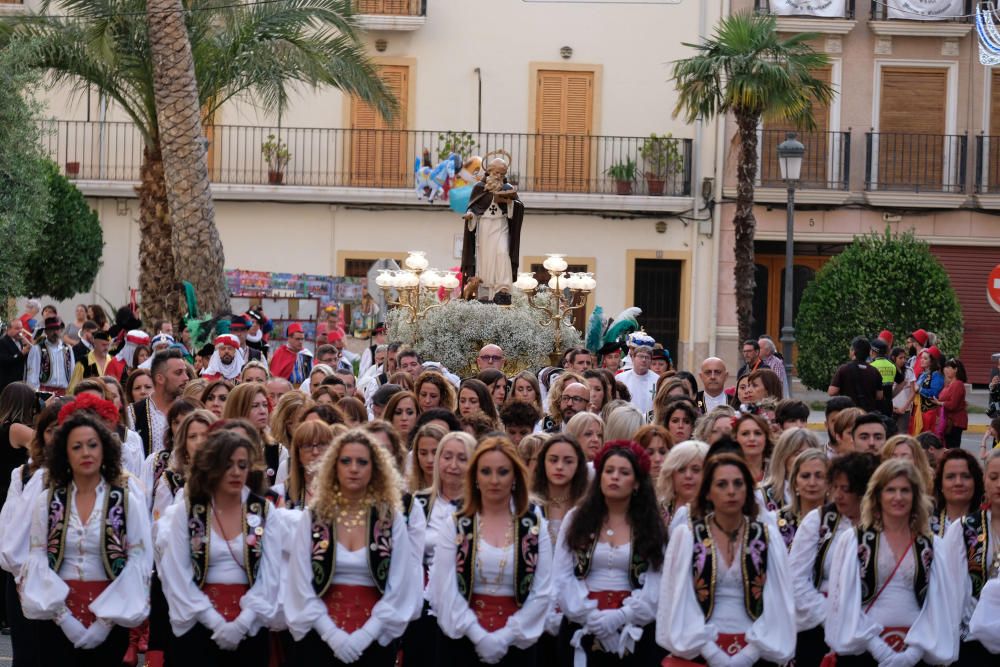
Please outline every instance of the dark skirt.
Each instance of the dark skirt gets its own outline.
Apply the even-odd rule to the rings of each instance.
[[[312,665],[328,667],[339,667],[346,664],[337,659],[332,650],[315,631],[310,631],[303,639],[294,643],[291,649],[291,654],[287,664],[307,667]],[[354,667],[394,667],[398,646],[398,642],[392,642],[387,646],[381,646],[375,638],[356,663],[349,663]],[[434,663],[424,663],[430,666]],[[416,665],[421,663],[412,663]]]
[[[5,584],[5,604],[7,615],[7,621],[11,630],[12,660],[11,667],[36,667],[40,665],[38,650],[38,633],[41,622],[25,618],[13,576],[8,574]]]
[[[269,667],[270,637],[266,628],[261,628],[255,636],[246,636],[234,651],[224,651],[212,639],[212,631],[198,623],[182,636],[178,637],[171,635],[165,655],[165,667],[257,667]]]
[[[439,635],[436,618],[429,613],[429,605],[425,602],[421,615],[417,620],[410,622],[402,638],[401,643],[404,667],[421,667],[425,665],[433,665],[436,656],[437,646],[437,639]]]
[[[1000,664],[1000,655],[990,653],[979,641],[963,641],[960,645],[960,651],[958,660],[953,664],[959,667],[983,667],[987,665],[993,665]]]
[[[437,659],[434,665],[463,667],[475,665],[486,665],[480,659],[471,640],[464,637],[457,640],[450,639],[438,630],[437,651]],[[496,664],[500,667],[535,667],[537,663],[536,645],[524,650],[512,645],[502,659]]]
[[[39,664],[47,666],[72,667],[104,667],[120,665],[128,647],[129,631],[125,627],[114,626],[103,644],[93,649],[87,650],[76,649],[66,637],[61,628],[52,621],[38,623],[38,656]]]
[[[814,628],[797,633],[795,661],[795,667],[819,667],[823,659],[830,651],[825,641],[825,634],[822,623]]]
[[[655,642],[655,624],[651,623],[643,627],[643,635],[636,644],[634,652],[621,658],[614,654],[601,650],[593,636],[585,635],[582,642],[586,653],[588,666],[636,666],[659,665],[668,653]],[[560,630],[558,641],[560,653],[559,665],[572,665],[574,648],[570,646],[570,641],[577,630],[582,629],[579,624],[573,623],[564,618]]]

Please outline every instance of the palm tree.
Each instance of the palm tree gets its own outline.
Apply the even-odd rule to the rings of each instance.
[[[52,16],[21,15],[0,23],[0,48],[13,38],[23,38],[33,66],[46,71],[54,84],[69,84],[78,93],[91,87],[126,113],[136,125],[144,144],[138,192],[140,219],[140,285],[143,314],[146,319],[176,319],[181,313],[181,298],[174,286],[180,276],[191,279],[175,265],[175,251],[193,265],[212,265],[215,249],[198,235],[207,228],[204,223],[184,225],[176,230],[171,216],[164,173],[163,143],[154,90],[154,71],[145,0],[45,0],[41,11]],[[190,41],[201,115],[208,117],[233,98],[244,98],[266,113],[280,113],[287,107],[292,87],[335,87],[374,106],[385,118],[392,118],[397,104],[360,42],[350,0],[295,0],[239,4],[223,0],[185,0],[185,22]]]
[[[732,113],[736,119],[739,150],[736,208],[733,219],[735,267],[734,272],[740,342],[751,337],[752,304],[755,285],[753,244],[756,222],[753,211],[758,157],[758,126],[761,120],[790,120],[805,130],[814,127],[812,103],[827,104],[833,97],[833,88],[812,74],[829,63],[826,54],[815,52],[808,43],[817,35],[803,33],[784,39],[778,36],[774,16],[740,12],[722,19],[711,38],[700,44],[684,44],[697,50],[696,56],[674,62],[672,74],[679,95],[673,116],[682,116],[687,122]]]

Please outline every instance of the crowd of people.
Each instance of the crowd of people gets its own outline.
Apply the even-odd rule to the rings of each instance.
[[[0,472],[9,475],[0,516],[0,562],[14,665],[134,665],[142,653],[147,665],[265,666],[278,665],[641,665],[735,667],[755,665],[983,665],[1000,656],[1000,452],[985,440],[980,458],[960,448],[965,371],[958,359],[943,360],[928,331],[913,331],[905,348],[892,348],[885,335],[851,342],[851,358],[830,381],[825,439],[808,428],[810,406],[791,398],[782,360],[769,337],[743,343],[744,364],[732,377],[723,359],[705,358],[690,371],[675,368],[670,352],[641,330],[596,350],[570,348],[559,365],[509,374],[503,348],[488,343],[476,355],[477,374],[464,379],[376,328],[362,355],[350,353],[335,317],[324,323],[311,351],[300,326],[292,324],[271,351],[271,324],[260,310],[232,316],[209,346],[197,350],[166,321],[145,329],[131,311],[98,321],[82,306],[72,327],[35,303],[0,338]]]

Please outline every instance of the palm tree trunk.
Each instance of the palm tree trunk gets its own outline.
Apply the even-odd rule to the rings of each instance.
[[[214,220],[214,211],[207,165],[207,148],[201,124],[201,112],[192,53],[181,0],[149,0],[147,6],[150,46],[153,63],[153,81],[167,198],[172,223],[171,236],[175,276],[193,284],[200,305],[206,312],[219,314],[229,312],[230,304],[224,270],[224,251]]]
[[[140,172],[140,184],[138,188],[140,237],[139,254],[139,285],[141,297],[141,316],[149,324],[158,319],[175,319],[180,307],[179,294],[174,288],[175,278],[174,261],[171,244],[171,227],[168,212],[168,206],[163,164],[159,151],[146,147],[144,151]]]
[[[734,268],[735,290],[739,336],[740,343],[750,338],[753,321],[753,299],[755,287],[754,241],[756,222],[753,211],[754,201],[754,186],[757,174],[758,147],[757,128],[759,118],[754,114],[741,113],[737,110],[736,117],[740,147],[740,157],[738,163],[736,208],[733,220],[735,238],[734,243],[735,264]]]

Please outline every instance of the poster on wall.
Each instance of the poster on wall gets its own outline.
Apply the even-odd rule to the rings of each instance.
[[[964,15],[965,9],[965,0],[886,0],[888,19],[923,20],[933,21],[938,20],[945,20]]]
[[[804,15],[828,18],[844,18],[846,10],[846,0],[769,0],[771,14],[782,16]]]

